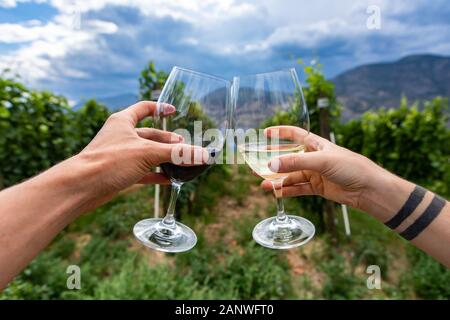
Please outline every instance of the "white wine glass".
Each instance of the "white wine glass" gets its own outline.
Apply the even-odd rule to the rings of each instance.
[[[197,242],[197,238],[193,230],[187,226],[175,220],[176,204],[180,189],[183,184],[194,179],[207,170],[218,159],[223,149],[225,132],[229,126],[230,118],[230,106],[231,82],[217,77],[174,66],[164,86],[157,103],[158,109],[162,110],[164,105],[168,104],[176,107],[176,112],[161,118],[156,117],[154,121],[157,128],[181,134],[184,139],[183,143],[200,146],[209,151],[209,162],[191,166],[185,166],[172,163],[164,163],[160,165],[164,173],[171,181],[171,194],[168,209],[164,218],[152,218],[139,221],[134,227],[133,232],[137,239],[147,247],[164,252],[183,252],[192,249]]]
[[[307,107],[296,71],[292,68],[278,71],[238,77],[233,80],[234,123],[237,148],[247,165],[257,174],[272,183],[273,188],[277,203],[277,212],[276,216],[265,219],[255,226],[252,234],[255,241],[265,247],[276,249],[287,249],[304,245],[315,235],[315,227],[310,221],[297,215],[289,215],[285,212],[282,194],[283,180],[289,175],[285,173],[277,173],[270,170],[268,164],[274,157],[288,154],[301,153],[305,151],[303,140],[309,133],[309,117]],[[303,129],[306,135],[302,138],[286,137],[280,132],[276,134],[273,130],[270,137],[262,129],[268,125],[280,125],[294,125]]]

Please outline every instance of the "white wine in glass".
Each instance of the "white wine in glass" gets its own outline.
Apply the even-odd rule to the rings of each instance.
[[[289,175],[285,173],[278,173],[270,170],[269,163],[274,157],[305,152],[303,142],[277,134],[268,138],[264,133],[261,137],[261,129],[268,124],[285,125],[294,125],[303,129],[306,135],[309,134],[309,117],[307,108],[295,69],[288,69],[278,71],[234,78],[233,82],[234,114],[234,128],[246,132],[252,131],[260,133],[253,135],[253,139],[246,139],[252,142],[237,142],[237,148],[248,166],[258,175],[271,182],[277,202],[277,215],[266,219],[257,224],[252,233],[254,240],[262,246],[274,249],[287,249],[300,246],[311,240],[315,233],[315,226],[308,220],[299,216],[286,214],[283,202],[283,180]],[[284,123],[285,118],[288,123]]]
[[[238,145],[238,151],[240,152],[248,166],[256,173],[264,179],[273,180],[282,179],[286,178],[288,174],[284,173],[275,173],[269,169],[268,164],[273,157],[295,153],[300,153],[304,152],[304,147],[302,144],[298,144],[287,141],[287,142],[274,145],[262,143],[249,143]]]

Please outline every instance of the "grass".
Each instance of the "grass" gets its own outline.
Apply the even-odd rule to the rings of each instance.
[[[0,299],[287,299],[403,299],[407,298],[432,299],[449,299],[450,271],[394,234],[377,221],[364,213],[354,210],[349,211],[352,233],[351,237],[345,236],[339,209],[336,213],[339,240],[337,245],[332,245],[326,234],[319,232],[308,245],[294,250],[284,251],[269,250],[256,245],[251,237],[253,226],[264,217],[272,215],[276,206],[271,195],[263,193],[257,186],[257,179],[245,172],[230,175],[240,183],[229,181],[215,184],[212,191],[207,188],[202,191],[208,193],[205,198],[215,204],[205,207],[201,215],[183,215],[183,222],[193,227],[199,238],[197,246],[191,251],[180,254],[164,254],[146,249],[135,241],[132,235],[132,226],[139,220],[149,216],[152,211],[152,188],[144,187],[123,195],[72,224],[0,294]],[[67,267],[73,263],[81,267],[81,290],[70,290],[66,289]],[[366,284],[368,276],[366,269],[368,265],[377,265],[381,268],[382,290],[368,290]],[[286,200],[286,209],[294,214],[303,213],[298,207],[298,200]],[[314,218],[315,212],[305,214]]]

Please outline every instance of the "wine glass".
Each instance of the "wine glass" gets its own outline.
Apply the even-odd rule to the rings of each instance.
[[[171,194],[168,209],[164,218],[153,218],[140,221],[134,226],[133,232],[137,239],[146,246],[163,252],[183,252],[192,249],[198,241],[194,231],[185,225],[175,220],[175,212],[177,199],[182,185],[187,182],[194,179],[207,170],[212,164],[216,162],[223,149],[224,143],[224,132],[228,128],[230,120],[230,94],[231,82],[209,75],[174,66],[165,84],[157,102],[158,110],[163,110],[164,105],[169,104],[176,108],[176,112],[162,118],[158,117],[154,118],[155,127],[177,133],[183,136],[183,144],[201,146],[209,152],[209,159],[207,163],[198,163],[193,166],[180,165],[179,159],[174,159],[180,154],[173,154],[171,163],[164,163],[160,165],[163,171],[171,181]]]
[[[309,114],[295,69],[290,69],[233,78],[234,121],[237,149],[249,167],[257,174],[263,178],[269,180],[272,184],[277,203],[277,215],[266,219],[257,224],[252,233],[254,240],[262,246],[274,249],[287,249],[297,247],[307,243],[314,235],[316,229],[310,221],[302,217],[285,213],[282,195],[282,188],[283,180],[289,175],[285,173],[276,173],[270,170],[268,166],[271,159],[277,156],[305,152],[303,141],[305,136],[309,135]],[[269,125],[294,125],[303,129],[304,135],[296,138],[283,136],[283,132],[274,132],[269,136],[262,129]]]

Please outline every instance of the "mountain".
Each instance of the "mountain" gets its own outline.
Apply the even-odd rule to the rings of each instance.
[[[103,104],[113,111],[125,108],[126,107],[133,104],[138,101],[138,97],[136,94],[128,93],[124,93],[124,94],[95,98],[99,103]],[[82,100],[76,104],[73,108],[76,110],[82,107],[86,101],[87,100]]]
[[[418,101],[429,100],[437,96],[450,97],[450,57],[425,54],[407,56],[397,61],[391,62],[363,65],[347,71],[337,76],[332,80],[335,85],[335,91],[339,101],[344,105],[343,115],[344,121],[359,116],[365,111],[381,107],[392,108],[398,107],[402,95],[406,96],[410,101]]]
[[[399,106],[402,95],[406,96],[411,102],[429,100],[437,96],[450,97],[450,57],[425,54],[408,56],[396,61],[362,65],[344,72],[330,80],[335,84],[335,91],[339,101],[343,104],[343,121],[359,116],[366,111],[376,109],[380,107],[395,108]],[[117,95],[97,98],[98,102],[104,104],[111,110],[121,109],[138,101],[138,95],[131,93],[125,93]],[[266,101],[266,110],[256,107],[258,112],[252,112],[249,116],[249,122],[265,119],[274,107],[273,103],[267,96]],[[209,108],[214,108],[214,99],[220,94],[214,91],[208,99]],[[74,109],[80,108],[86,101],[81,101],[75,105]],[[225,110],[214,110],[219,118]],[[241,92],[246,89],[241,88]]]

